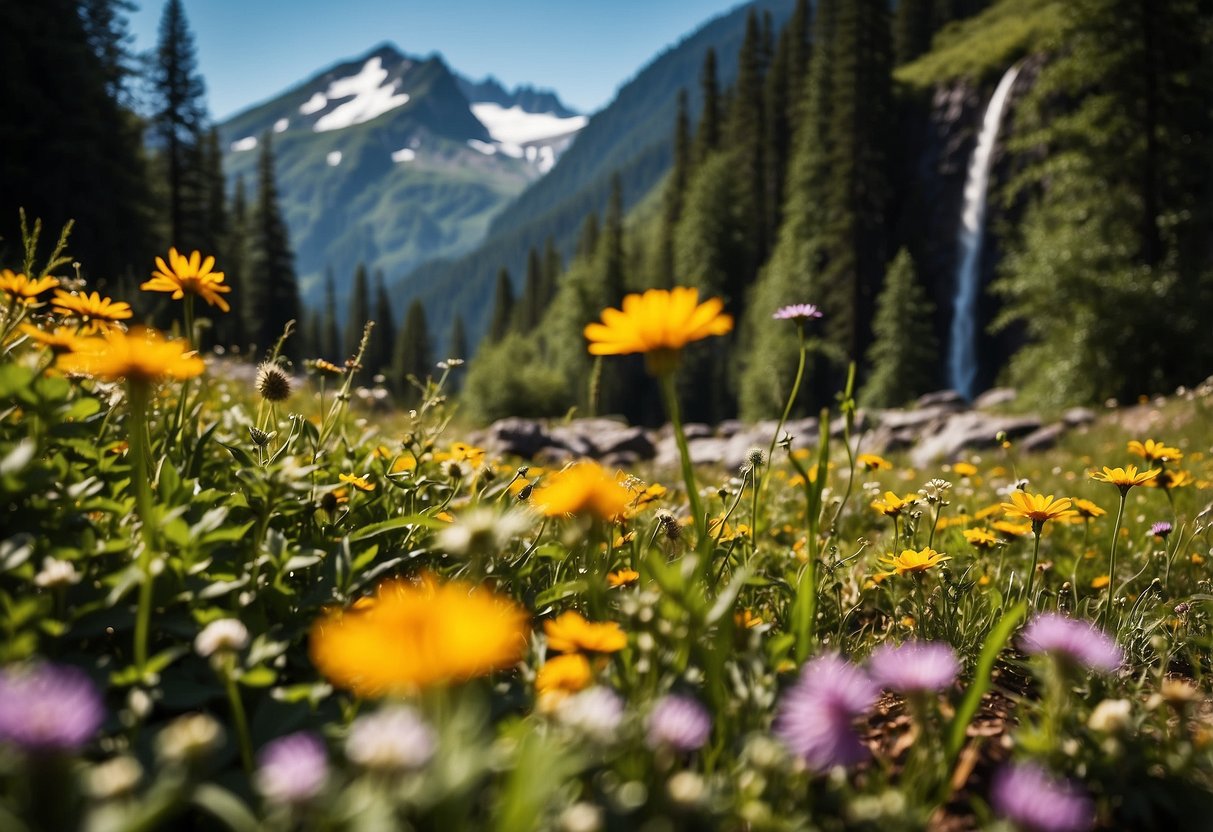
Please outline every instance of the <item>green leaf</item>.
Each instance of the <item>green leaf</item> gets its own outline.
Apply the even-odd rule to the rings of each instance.
[[[211,783],[205,783],[194,788],[190,801],[219,820],[234,832],[259,832],[262,828],[258,820],[241,800],[229,791]]]
[[[555,602],[587,591],[589,585],[585,579],[562,582],[551,587],[538,595],[535,600],[535,608],[539,610]]]
[[[240,684],[248,687],[257,688],[262,688],[267,687],[275,683],[277,679],[277,673],[269,667],[262,665],[245,671],[240,675],[239,680]]]
[[[1007,611],[991,630],[986,639],[975,670],[974,677],[948,728],[946,752],[949,769],[964,745],[968,726],[978,709],[982,698],[989,688],[991,674],[995,661],[1008,642],[1027,609],[1027,601],[1021,601]]]
[[[257,466],[256,462],[245,450],[240,447],[219,442],[218,444],[227,449],[234,459],[243,466],[253,468]]]
[[[385,533],[402,529],[407,529],[413,526],[419,526],[431,529],[444,527],[448,524],[433,517],[422,515],[408,515],[362,527],[349,535],[350,542],[357,542],[369,539]]]

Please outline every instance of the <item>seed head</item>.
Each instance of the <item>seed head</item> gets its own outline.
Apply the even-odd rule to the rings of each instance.
[[[291,394],[291,380],[288,374],[275,364],[266,362],[262,364],[258,370],[255,384],[258,391],[265,400],[272,402],[278,402],[286,400]]]

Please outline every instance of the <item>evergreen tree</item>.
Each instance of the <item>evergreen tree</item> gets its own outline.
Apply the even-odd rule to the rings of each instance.
[[[287,322],[293,320],[299,325],[301,312],[293,255],[286,226],[279,208],[271,134],[267,132],[262,136],[258,170],[259,189],[250,226],[248,276],[256,276],[248,281],[246,313],[247,334],[258,350],[263,352],[269,349],[281,335]],[[288,339],[285,348],[287,356],[296,360],[300,354],[297,339]]]
[[[218,250],[226,282],[233,288],[227,297],[232,310],[227,314],[219,317],[216,323],[216,341],[220,343],[243,348],[247,344],[245,325],[247,301],[246,268],[248,256],[248,227],[249,219],[245,186],[243,177],[238,177],[230,207],[226,214],[225,232],[220,239]]]
[[[563,260],[553,237],[549,235],[545,241],[543,260],[543,285],[542,294],[544,311],[549,306],[556,294],[563,269]]]
[[[199,246],[206,252],[219,252],[228,233],[229,220],[227,213],[226,182],[222,165],[223,157],[217,128],[213,127],[206,132],[201,148],[200,180],[201,186],[199,211],[201,216]]]
[[[695,141],[695,159],[699,161],[704,160],[708,155],[719,147],[721,136],[722,109],[717,67],[717,57],[714,48],[709,48],[706,52],[700,78],[702,109],[699,123],[697,127]]]
[[[467,361],[470,357],[467,337],[462,316],[457,312],[452,320],[452,324],[447,339],[446,357]]]
[[[512,281],[508,270],[502,266],[498,273],[492,314],[486,338],[487,343],[492,344],[501,341],[512,328],[515,312],[515,299]]]
[[[730,100],[725,144],[730,162],[728,172],[732,187],[732,223],[736,230],[737,261],[725,290],[733,300],[740,314],[746,289],[751,284],[760,264],[766,257],[767,232],[765,222],[767,207],[764,152],[763,62],[760,30],[756,12],[751,8],[739,57],[738,75]]]
[[[349,358],[356,354],[366,323],[371,320],[370,305],[370,293],[366,264],[358,263],[355,269],[348,301],[343,350]],[[372,330],[371,338],[363,357],[363,369],[357,374],[361,378],[368,378],[377,370],[371,362],[375,360],[374,353],[375,331]]]
[[[344,353],[344,344],[337,321],[337,303],[335,281],[331,267],[326,269],[325,278],[325,307],[322,314],[319,349],[321,357],[332,362],[340,363],[350,356]]]
[[[514,328],[521,332],[525,333],[537,326],[542,317],[546,305],[545,290],[545,282],[542,259],[538,250],[532,246],[528,251],[526,274],[523,294],[520,301],[516,306]]]
[[[612,178],[607,210],[604,220],[601,241],[601,268],[603,292],[601,300],[604,306],[618,306],[626,291],[622,181],[619,175],[615,174]]]
[[[169,234],[170,243],[186,251],[200,246],[204,218],[199,216],[201,182],[198,152],[207,119],[204,82],[198,71],[194,38],[186,19],[182,0],[167,0],[161,17],[152,83],[153,108],[152,130],[162,147],[167,173]]]
[[[394,385],[402,403],[406,407],[416,405],[420,400],[420,391],[416,384],[423,384],[432,373],[434,366],[430,343],[430,337],[424,308],[419,300],[414,300],[409,307],[397,340],[393,367]],[[410,375],[417,383],[410,381]]]
[[[878,300],[873,325],[875,337],[867,356],[869,374],[860,394],[860,401],[867,407],[888,407],[901,406],[935,387],[939,357],[932,324],[935,309],[916,277],[913,261],[904,247],[891,264]]]
[[[576,249],[576,256],[585,259],[592,258],[598,247],[600,232],[599,220],[597,212],[591,211],[585,218],[579,233]]]
[[[658,279],[660,287],[668,288],[676,283],[675,242],[675,229],[682,215],[685,196],[690,176],[692,150],[688,106],[688,97],[685,89],[680,89],[677,99],[677,110],[673,140],[673,159],[671,171],[667,180],[663,197],[663,208]]]
[[[388,374],[393,360],[393,354],[397,332],[392,304],[386,286],[383,271],[377,271],[375,278],[375,319],[376,324],[371,336],[374,360],[370,366],[374,373]]]
[[[900,0],[896,7],[893,34],[895,64],[900,65],[911,61],[930,50],[931,42],[935,29],[937,10],[935,0]]]

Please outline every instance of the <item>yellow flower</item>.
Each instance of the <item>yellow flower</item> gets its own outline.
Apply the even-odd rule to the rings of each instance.
[[[735,527],[729,525],[723,516],[718,516],[709,521],[708,534],[713,538],[719,537],[720,542],[730,542],[738,538],[749,537],[751,529],[747,524],[739,524]]]
[[[1182,452],[1177,448],[1168,446],[1152,439],[1147,439],[1144,443],[1136,440],[1128,442],[1128,451],[1143,458],[1147,464],[1157,461],[1164,462],[1177,461],[1183,458]]]
[[[1001,520],[992,522],[991,527],[996,530],[1010,536],[1022,536],[1032,532],[1032,525],[1029,523],[1016,523],[1004,520]]]
[[[1080,498],[1074,498],[1072,501],[1073,506],[1082,518],[1091,519],[1106,515],[1106,511],[1094,503],[1088,500]]]
[[[68,328],[58,327],[48,332],[32,325],[23,323],[20,327],[20,331],[35,341],[50,349],[56,354],[69,352],[75,349],[76,345],[80,338],[75,331]]]
[[[880,577],[887,577],[895,575],[902,576],[908,574],[921,573],[950,559],[951,558],[928,547],[921,550],[906,549],[896,556],[891,553],[882,558],[881,562],[890,567],[889,571],[879,573]]]
[[[722,335],[732,331],[733,317],[722,313],[723,301],[713,297],[700,305],[698,289],[685,287],[676,287],[670,290],[653,289],[641,294],[630,294],[624,297],[621,310],[610,307],[602,312],[601,321],[587,325],[583,332],[589,343],[589,352],[594,355],[618,355],[636,353],[661,354],[671,361],[686,344],[715,335]],[[669,369],[665,360],[650,367],[660,372]]]
[[[368,481],[367,477],[360,477],[355,475],[342,473],[338,476],[340,481],[354,486],[360,490],[366,492],[373,491],[376,486]]]
[[[1128,465],[1123,468],[1109,468],[1105,466],[1102,472],[1095,472],[1090,475],[1095,480],[1115,485],[1124,492],[1135,486],[1147,484],[1157,476],[1162,469],[1153,469],[1139,473],[1137,467],[1133,465]]]
[[[0,290],[20,302],[27,305],[33,305],[38,295],[59,285],[58,279],[51,276],[46,276],[36,279],[30,279],[26,274],[17,274],[8,269],[0,270]]]
[[[109,381],[125,378],[133,382],[153,383],[168,378],[183,380],[200,375],[205,369],[205,362],[193,352],[185,341],[180,339],[166,339],[156,330],[137,327],[126,333],[115,329],[104,332],[101,337],[84,338],[77,341],[72,352],[60,355],[57,363],[61,370],[91,375]]]
[[[859,454],[855,460],[869,471],[890,469],[893,467],[891,462],[875,454]]]
[[[603,520],[614,521],[624,516],[631,498],[629,492],[595,462],[587,460],[575,464],[551,476],[533,492],[531,500],[547,517],[573,514],[591,514]]]
[[[1151,487],[1156,487],[1166,489],[1183,487],[1191,484],[1194,480],[1190,472],[1183,470],[1172,470],[1162,469],[1155,479],[1147,484]]]
[[[213,255],[203,259],[199,251],[194,251],[188,258],[179,254],[175,248],[170,248],[168,265],[160,256],[156,258],[157,270],[153,272],[152,279],[142,284],[140,288],[147,291],[170,292],[174,300],[182,299],[186,293],[200,297],[210,305],[217,306],[224,312],[230,311],[230,306],[221,294],[231,292],[231,287],[224,283],[225,273],[212,271],[215,261]]]
[[[312,363],[316,370],[333,374],[340,374],[344,372],[343,368],[323,359],[315,359]]]
[[[449,451],[435,453],[433,457],[435,462],[449,462],[466,463],[474,468],[479,468],[484,465],[485,454],[484,450],[459,441],[452,443]]]
[[[998,538],[987,529],[977,528],[979,529],[969,529],[963,530],[962,534],[968,543],[976,548],[983,549],[988,549],[994,547],[998,542]]]
[[[1193,553],[1190,558],[1192,565],[1202,565],[1205,561],[1204,557],[1198,553]]]
[[[580,654],[575,653],[551,657],[538,671],[535,682],[536,691],[542,695],[564,695],[578,692],[589,686],[592,680],[592,672],[588,659]]]
[[[624,568],[608,573],[607,582],[610,587],[615,588],[631,585],[637,582],[640,576],[638,572],[629,568]]]
[[[1091,581],[1091,588],[1096,589],[1102,589],[1108,586],[1111,581],[1110,576],[1106,575],[1099,575]]]
[[[958,476],[966,478],[974,476],[978,473],[977,467],[970,463],[966,462],[958,462],[952,465],[952,472]]]
[[[440,583],[430,575],[415,583],[397,579],[380,583],[375,596],[347,610],[330,611],[314,623],[310,636],[310,658],[321,674],[333,684],[364,698],[404,693],[481,676],[518,662],[524,652],[529,630],[527,612],[512,601],[483,588],[459,581]]]
[[[886,516],[894,517],[900,515],[902,511],[917,502],[917,495],[908,495],[904,498],[899,498],[893,491],[887,491],[883,498],[872,502],[871,505],[876,511]]]
[[[1035,524],[1041,524],[1048,520],[1074,515],[1070,498],[1054,499],[1053,495],[1031,494],[1017,489],[1011,493],[1011,502],[1000,504],[1007,516],[1020,517],[1030,520]]]
[[[544,622],[544,629],[547,636],[549,648],[559,652],[569,653],[583,651],[604,653],[617,652],[627,646],[627,636],[617,622],[590,622],[575,611],[566,611],[556,618]]]
[[[98,292],[76,294],[57,289],[52,302],[54,310],[61,315],[79,318],[86,325],[90,324],[103,331],[120,321],[130,319],[133,315],[130,305],[125,302],[116,302],[108,298],[102,298]]]
[[[744,609],[734,613],[734,622],[737,627],[743,629],[753,629],[763,625],[764,621],[760,616],[756,615],[749,609]]]

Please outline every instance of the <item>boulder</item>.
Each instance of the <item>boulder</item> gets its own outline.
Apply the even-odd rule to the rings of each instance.
[[[968,405],[967,401],[956,390],[941,390],[922,395],[914,404],[914,408],[943,408],[956,411],[966,409]]]
[[[1094,411],[1089,408],[1081,407],[1074,407],[1065,411],[1062,415],[1062,420],[1068,427],[1078,427],[1087,425],[1095,421],[1096,415]]]
[[[979,410],[988,410],[1004,406],[1014,401],[1017,397],[1017,391],[1011,388],[992,388],[980,394],[972,403],[973,408]]]
[[[1021,450],[1028,452],[1043,451],[1055,446],[1069,428],[1064,422],[1057,422],[1040,427],[1017,442],[1017,447]]]
[[[1041,428],[1040,419],[1029,416],[1002,416],[979,411],[969,411],[953,415],[931,433],[924,435],[910,454],[914,466],[922,467],[938,461],[949,461],[957,458],[963,450],[995,446],[996,437],[1001,431],[1011,438],[1023,437]]]

